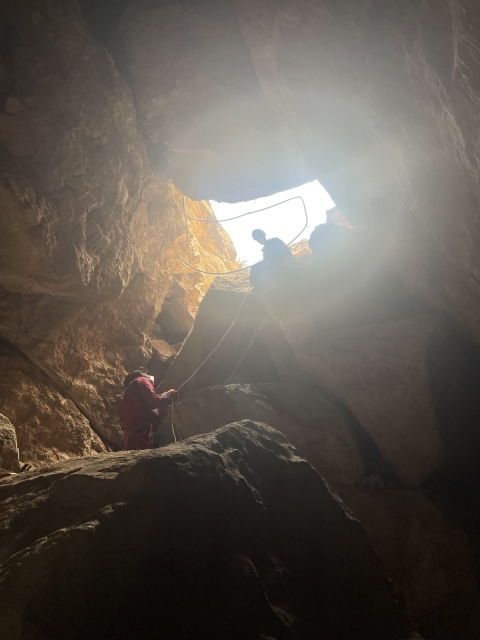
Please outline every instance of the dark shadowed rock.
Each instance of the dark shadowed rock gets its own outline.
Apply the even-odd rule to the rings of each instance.
[[[47,468],[42,475],[34,473],[0,481],[2,555],[0,597],[0,632],[8,639],[76,640],[88,636],[107,639],[194,638],[244,639],[276,638],[390,640],[410,638],[376,554],[360,524],[350,518],[310,465],[304,461],[282,435],[267,426],[244,421],[223,428],[211,434],[154,452],[110,454],[77,462],[70,461]]]
[[[256,384],[233,384],[225,386],[211,387],[191,392],[183,401],[174,404],[175,423],[184,438],[207,432],[224,424],[247,418],[265,423],[281,432],[333,486],[353,485],[363,480],[365,469],[347,416],[329,395],[316,388],[284,383],[260,383]]]
[[[158,385],[162,380],[165,374],[176,355],[177,350],[164,340],[152,340],[152,358],[149,364],[149,373],[154,376],[156,385]]]
[[[360,491],[356,489],[346,488],[341,490],[342,498],[360,520],[381,558],[387,573],[404,594],[407,612],[418,624],[421,632],[427,638],[446,640],[457,638],[464,640],[476,640],[480,635],[480,597],[473,569],[473,558],[466,533],[453,525],[445,515],[429,501],[427,493],[418,491]]]

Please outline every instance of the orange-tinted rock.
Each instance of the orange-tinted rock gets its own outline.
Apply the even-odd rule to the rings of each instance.
[[[76,457],[101,453],[107,451],[101,440],[93,431],[88,421],[71,400],[60,392],[42,372],[20,356],[2,347],[0,351],[0,403],[3,412],[13,425],[15,438],[18,443],[17,459],[37,465],[54,462],[71,457]]]
[[[15,429],[9,419],[0,413],[0,471],[10,471],[17,472],[19,469],[19,454]]]
[[[70,399],[58,406],[60,424],[91,423],[94,429],[115,446],[122,440],[117,412],[125,372],[148,364],[151,356],[150,337],[153,325],[176,278],[188,293],[188,314],[193,314],[210,280],[181,266],[176,255],[185,230],[182,196],[160,172],[153,176],[131,93],[103,46],[94,40],[75,1],[53,2],[47,5],[37,0],[27,0],[5,7],[0,32],[3,43],[3,20],[11,36],[6,43],[11,80],[0,121],[0,170],[5,178],[0,186],[0,284],[4,289],[0,302],[0,337],[19,348],[50,379],[62,397]],[[194,261],[201,269],[215,264],[215,270],[227,270],[236,265],[233,248],[224,232],[202,230],[208,243]],[[201,218],[212,212],[207,202],[191,206]],[[58,450],[67,453],[69,447],[63,441]],[[76,440],[71,451],[83,451]],[[51,440],[53,460],[59,457]],[[38,459],[50,459],[43,450]],[[202,249],[202,239],[198,237],[197,248]],[[91,447],[87,438],[84,451]]]

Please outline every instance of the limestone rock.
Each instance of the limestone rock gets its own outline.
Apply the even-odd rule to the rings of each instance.
[[[365,470],[347,417],[328,395],[318,389],[299,387],[293,384],[277,383],[270,384],[261,383],[254,385],[238,384],[207,388],[191,392],[183,401],[174,404],[175,424],[183,438],[204,433],[223,424],[240,420],[244,418],[265,423],[281,432],[333,486],[354,485],[362,480]]]
[[[155,377],[155,385],[159,384],[163,378],[168,368],[175,357],[177,352],[175,348],[163,340],[152,340],[152,358],[149,364],[149,372]]]
[[[409,616],[418,623],[420,632],[427,638],[459,638],[472,640],[480,635],[480,596],[472,567],[472,557],[466,533],[451,524],[423,493],[414,491],[392,491],[370,492],[346,488],[341,490],[341,497],[361,522],[379,554],[388,575],[400,588],[404,596]]]
[[[0,405],[5,416],[14,424],[15,450],[18,442],[17,461],[19,453],[22,461],[38,465],[55,462],[66,458],[97,454],[106,451],[104,444],[70,398],[63,396],[60,392],[43,373],[19,355],[3,346],[0,350]]]
[[[17,445],[17,439],[15,429],[9,419],[0,413],[0,470],[15,471],[19,471],[19,453]]]
[[[316,472],[280,434],[265,425],[245,421],[158,451],[114,454],[56,464],[40,473],[0,480],[0,514],[2,563],[0,570],[0,632],[11,640],[29,637],[81,639],[87,635],[122,640],[133,636],[141,640],[157,636],[243,639],[248,638],[316,638],[321,637],[406,640],[413,637],[397,609],[394,597],[377,557],[360,524],[349,517]]]
[[[77,2],[23,0],[5,7],[0,23],[1,55],[8,59],[11,78],[0,123],[0,202],[2,213],[0,224],[0,338],[19,348],[40,369],[65,398],[71,398],[81,413],[73,407],[67,423],[77,422],[82,413],[101,436],[114,447],[121,441],[118,408],[125,372],[148,364],[151,357],[150,332],[174,280],[179,280],[189,292],[188,313],[193,314],[210,280],[197,273],[193,274],[178,262],[177,252],[184,254],[182,237],[185,233],[183,197],[162,173],[153,174],[130,90],[102,44],[94,40]],[[205,230],[201,224],[205,248],[192,227],[192,244],[198,246],[193,262],[201,269],[225,271],[236,265],[233,247],[223,230]],[[193,209],[197,218],[211,215],[210,205],[198,202]],[[87,438],[83,450],[88,451],[91,443]]]

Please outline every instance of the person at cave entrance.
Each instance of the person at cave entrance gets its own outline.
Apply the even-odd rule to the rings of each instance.
[[[262,284],[267,285],[266,279],[278,272],[295,264],[295,260],[288,245],[279,238],[272,238],[267,240],[265,232],[260,229],[255,229],[252,233],[252,238],[257,242],[262,245],[263,258],[262,262],[252,266],[250,273],[250,283],[256,287]]]
[[[140,450],[154,448],[154,437],[157,430],[167,412],[169,406],[178,396],[178,392],[173,389],[163,394],[156,394],[153,384],[153,378],[146,373],[138,370],[127,375],[124,381],[125,391],[120,406],[120,417],[126,428],[123,441],[123,450]]]
[[[263,252],[263,261],[270,263],[274,262],[279,263],[285,263],[293,260],[293,256],[290,249],[285,242],[284,242],[279,238],[272,238],[267,240],[265,232],[260,229],[255,229],[252,233],[252,238],[257,242],[263,246],[262,252]]]

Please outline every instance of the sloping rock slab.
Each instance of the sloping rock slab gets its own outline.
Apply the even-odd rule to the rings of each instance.
[[[277,381],[278,377],[270,355],[258,338],[245,356],[250,342],[265,319],[267,312],[261,298],[247,293],[249,289],[248,278],[243,274],[237,274],[237,277],[216,278],[214,282],[200,304],[193,327],[174,361],[170,367],[162,384],[162,389],[177,388],[185,383],[202,363],[205,363],[194,376],[183,388],[184,392],[215,385],[226,384],[235,370],[234,382],[270,382]],[[241,366],[235,371],[244,355]]]
[[[227,423],[247,418],[266,423],[284,434],[302,453],[309,461],[333,486],[354,485],[364,478],[365,468],[346,415],[327,394],[316,388],[283,383],[255,384],[240,384],[212,387],[191,392],[185,400],[175,404],[174,411],[176,425],[184,437],[191,437],[219,427]]]
[[[410,638],[376,554],[358,521],[351,519],[325,486],[318,474],[279,433],[262,424],[245,421],[224,427],[212,434],[157,451],[112,454],[56,464],[43,472],[0,481],[0,527],[4,561],[0,569],[0,635],[11,640],[79,640],[87,637],[109,639],[218,639],[284,638],[392,640]]]

